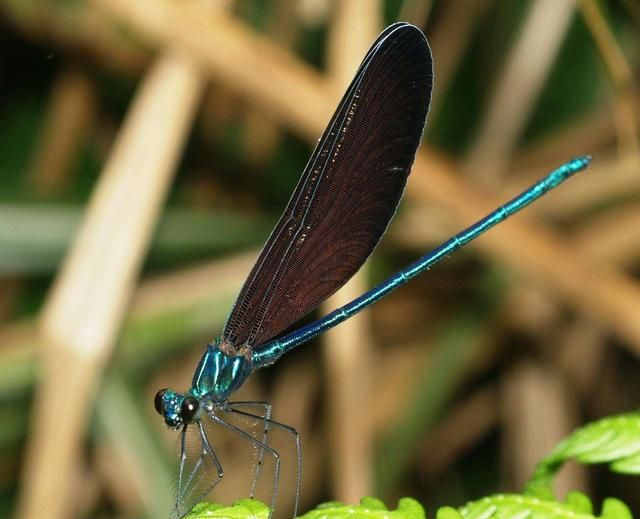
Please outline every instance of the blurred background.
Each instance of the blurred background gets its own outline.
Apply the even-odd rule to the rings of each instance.
[[[435,59],[435,89],[425,136],[399,213],[364,271],[315,316],[359,294],[520,191],[538,177],[576,154],[594,155],[591,169],[343,326],[253,375],[237,397],[271,401],[276,419],[300,429],[303,445],[302,512],[328,498],[355,502],[363,495],[378,495],[391,504],[405,494],[419,499],[431,514],[442,504],[458,505],[491,492],[520,490],[537,460],[574,427],[591,419],[636,408],[640,389],[640,170],[637,79],[640,53],[640,6],[633,0],[343,0],[0,0],[0,516],[29,519],[166,517],[176,471],[178,438],[153,411],[153,394],[163,386],[186,390],[204,345],[220,331],[233,300],[367,47],[386,24],[405,19],[424,29]],[[567,467],[557,490],[582,489],[597,499],[613,494],[640,510],[640,483],[599,470]],[[213,498],[225,503],[248,494],[246,446],[231,439],[216,442],[227,457],[225,481]],[[281,514],[291,513],[293,487],[289,476],[281,486]]]

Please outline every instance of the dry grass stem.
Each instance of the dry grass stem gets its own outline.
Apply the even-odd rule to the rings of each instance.
[[[495,184],[502,174],[521,136],[541,90],[564,40],[575,9],[573,0],[540,0],[532,4],[518,40],[510,52],[502,73],[498,80],[476,138],[468,155],[466,169],[474,174],[476,178]]]
[[[62,72],[53,86],[47,109],[46,123],[41,135],[30,168],[30,175],[37,191],[48,195],[60,191],[68,181],[72,172],[73,161],[77,158],[78,148],[94,123],[96,108],[94,86],[88,76],[78,70],[71,69]]]
[[[157,276],[142,283],[132,298],[131,310],[128,315],[135,320],[145,314],[155,313],[160,310],[169,313],[175,308],[182,308],[193,306],[200,301],[211,299],[214,295],[223,294],[233,294],[239,292],[246,277],[250,271],[260,251],[253,250],[177,271],[173,273]]]
[[[425,27],[431,13],[433,6],[433,0],[403,0],[399,15],[398,16],[398,20],[406,21],[420,27]]]
[[[436,86],[433,93],[429,115],[429,119],[437,117],[440,108],[463,58],[477,24],[482,22],[484,14],[491,4],[491,0],[459,0],[452,2],[446,2],[442,4],[439,22],[429,37],[431,47],[434,58],[434,73]]]
[[[502,224],[480,239],[476,247],[536,279],[576,308],[596,321],[604,324],[625,340],[625,344],[637,355],[640,351],[640,288],[635,280],[607,266],[593,265],[574,250],[561,242],[560,237],[542,227],[517,217]],[[467,184],[449,173],[451,166],[441,168],[442,160],[434,156],[427,158],[424,154],[417,156],[415,171],[430,170],[428,183],[420,174],[412,178],[413,194],[432,198],[451,209],[463,222],[473,222],[501,203],[494,198],[482,197]]]
[[[576,402],[569,397],[560,380],[554,373],[531,362],[524,362],[510,370],[501,386],[501,412],[504,433],[503,454],[507,469],[504,473],[511,474],[509,487],[516,489],[523,488],[538,461],[577,426]],[[558,495],[565,495],[568,490],[586,487],[584,467],[575,466],[561,473],[554,486]]]
[[[421,460],[419,467],[423,476],[428,477],[433,477],[452,465],[498,426],[499,419],[498,408],[498,390],[494,387],[485,387],[467,397],[460,403],[453,407],[435,428],[429,433],[421,447],[418,455]]]
[[[620,0],[620,2],[627,10],[629,14],[636,24],[640,27],[640,4],[637,3],[636,0]]]
[[[63,4],[59,2],[37,2],[37,8],[29,9],[19,9],[24,2],[13,2],[17,8],[15,15],[6,17],[29,37],[41,41],[55,41],[59,49],[87,52],[100,65],[116,72],[126,74],[139,74],[149,60],[149,52],[132,44],[131,40],[123,37],[114,25],[104,23],[104,18],[95,9],[87,8],[78,9],[75,4]],[[10,11],[9,2],[3,2],[0,9]]]
[[[591,219],[575,232],[572,239],[577,249],[581,250],[584,254],[598,262],[614,265],[624,268],[633,266],[640,256],[640,243],[637,232],[640,227],[640,207],[636,204],[628,204],[608,211],[600,216]]]
[[[323,469],[326,459],[326,451],[329,447],[323,436],[323,432],[314,427],[314,416],[320,387],[320,373],[315,363],[307,361],[288,364],[278,376],[278,381],[271,393],[270,400],[274,407],[274,416],[276,420],[295,426],[298,430],[302,445],[303,458],[302,485],[300,501],[303,510],[317,502],[325,475]],[[282,488],[283,503],[292,504],[294,500],[295,485],[289,485]],[[286,509],[283,513],[293,513],[292,509]]]
[[[275,151],[280,141],[281,131],[277,124],[269,118],[260,110],[249,110],[245,119],[246,125],[244,138],[247,155],[246,159],[248,163],[257,166],[267,163]],[[273,10],[266,22],[265,33],[274,41],[285,49],[290,50],[296,41],[300,27],[297,21],[291,0],[276,0],[273,5]]]
[[[577,319],[559,331],[559,337],[549,352],[549,357],[553,364],[559,366],[563,373],[567,374],[573,391],[587,399],[599,390],[600,380],[600,373],[611,350],[606,343],[606,335],[600,327],[586,319]]]
[[[633,85],[633,73],[624,55],[603,15],[598,3],[594,0],[580,0],[579,9],[590,31],[595,42],[606,70],[615,88],[619,95],[614,106],[618,131],[619,142],[623,153],[636,153],[640,151],[640,138],[637,119],[638,107],[630,91]]]
[[[64,518],[66,501],[70,496],[66,483],[78,465],[83,437],[96,386],[115,339],[180,152],[191,123],[202,86],[199,70],[182,53],[170,52],[150,71],[131,111],[95,191],[81,229],[45,304],[41,319],[41,333],[46,344],[41,381],[37,389],[33,418],[33,433],[27,453],[25,467],[27,486],[23,487],[17,516],[26,519],[38,518],[45,509],[51,519]]]
[[[369,410],[369,423],[376,438],[386,431],[402,411],[398,406],[398,402],[409,402],[417,380],[425,365],[430,361],[432,354],[429,344],[429,339],[416,343],[408,343],[399,344],[393,348],[382,348],[377,351],[373,351],[373,363],[374,367],[371,380],[385,380],[385,391],[370,392],[366,408]],[[402,351],[402,355],[397,354],[396,348]]]
[[[19,280],[15,278],[3,277],[0,276],[0,325],[9,319],[12,315],[14,302],[19,296],[21,289],[21,284]],[[2,347],[0,344],[0,350]]]
[[[256,34],[244,24],[219,10],[210,14],[197,5],[176,3],[169,0],[140,0],[134,3],[123,0],[91,0],[92,4],[107,14],[121,21],[157,45],[177,44],[202,63],[215,79],[244,98],[255,107],[262,109],[270,116],[298,130],[305,136],[315,140],[329,120],[335,104],[335,98],[327,80],[269,39]]]
[[[254,252],[230,256],[229,258],[163,275],[141,283],[133,294],[127,317],[128,322],[139,322],[147,318],[169,315],[173,312],[183,312],[189,308],[194,308],[212,300],[228,298],[230,306],[233,297],[237,294],[258,253]],[[37,362],[37,351],[42,347],[42,338],[37,335],[36,323],[28,320],[0,328],[0,364],[15,367],[5,373],[17,375],[15,366],[27,366]],[[180,379],[180,385],[191,378],[193,367],[200,355],[202,345],[198,345],[198,350],[193,353],[194,358],[185,364],[185,376]],[[5,374],[2,386],[12,387],[11,379]],[[165,386],[170,373],[175,373],[175,366],[169,366],[164,382]],[[150,396],[148,401],[152,400],[154,392]]]
[[[335,455],[331,457],[332,481],[332,498],[344,502],[357,502],[360,496],[372,494],[372,483],[371,450],[372,446],[371,429],[366,405],[370,391],[371,371],[371,338],[367,315],[360,315],[341,326],[323,335],[323,350],[328,381],[327,388],[328,438]],[[382,7],[362,11],[360,2],[356,0],[337,3],[331,30],[328,53],[329,73],[337,94],[345,90],[368,46],[378,32],[381,22],[377,14]],[[322,305],[322,312],[326,313],[351,301],[367,290],[366,268],[360,270],[341,290]]]
[[[568,157],[590,153],[599,159],[603,154],[610,155],[609,147],[616,140],[617,132],[614,116],[611,109],[611,101],[607,99],[587,113],[561,127],[551,130],[531,144],[518,150],[511,163],[511,169],[518,173],[517,177],[506,179],[507,182],[522,181],[526,178],[534,179],[534,174],[540,174],[535,171],[542,164],[549,164],[563,161]]]
[[[137,486],[141,475],[135,473],[137,467],[130,459],[123,455],[108,441],[95,446],[95,461],[96,469],[99,473],[106,491],[111,499],[117,504],[118,508],[125,516],[134,517],[141,508]],[[144,474],[141,479],[144,480]]]

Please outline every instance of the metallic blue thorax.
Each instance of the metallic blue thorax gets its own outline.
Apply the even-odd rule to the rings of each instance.
[[[217,339],[213,345],[209,344],[195,371],[190,392],[195,397],[200,399],[206,396],[212,400],[218,402],[224,401],[241,386],[253,370],[253,365],[246,355],[235,353],[222,348],[221,340]]]

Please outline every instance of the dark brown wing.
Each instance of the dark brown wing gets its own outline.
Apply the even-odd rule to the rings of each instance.
[[[420,30],[406,23],[397,23],[387,28],[371,47],[312,155],[282,216],[265,245],[242,290],[223,331],[223,340],[234,346],[256,346],[279,334],[339,289],[361,266],[380,240],[399,203],[423,131],[432,88],[432,61],[427,41]]]

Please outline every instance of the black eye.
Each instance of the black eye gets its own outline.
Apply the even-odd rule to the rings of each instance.
[[[156,394],[154,400],[154,406],[157,412],[161,415],[163,415],[164,410],[163,399],[164,394],[167,392],[167,389],[160,389]]]
[[[199,404],[198,400],[195,397],[187,396],[183,401],[181,405],[181,417],[185,423],[191,422],[198,412]]]

